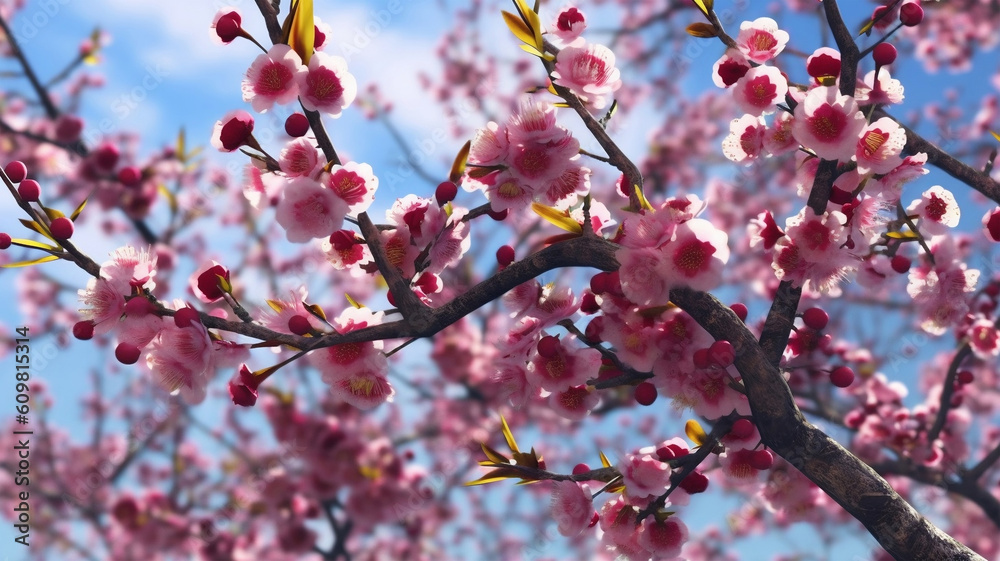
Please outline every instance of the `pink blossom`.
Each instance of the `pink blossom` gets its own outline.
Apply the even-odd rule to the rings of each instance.
[[[728,49],[725,53],[713,66],[713,81],[719,88],[729,88],[738,82],[752,67],[741,52],[735,49]]]
[[[591,492],[588,485],[570,481],[560,481],[553,484],[551,507],[552,518],[556,521],[559,533],[567,537],[574,537],[582,533],[588,526],[595,511],[592,502]]]
[[[513,174],[507,171],[503,171],[487,177],[485,193],[493,211],[500,211],[511,209],[520,210],[530,205],[534,194],[534,189],[525,182],[519,179]]]
[[[368,410],[388,401],[392,401],[395,392],[385,375],[373,370],[351,370],[351,371],[336,375],[327,381],[331,388],[331,393],[339,399],[361,410]]]
[[[366,211],[373,201],[379,182],[378,178],[374,173],[372,167],[366,163],[349,162],[343,165],[334,165],[331,169],[329,175],[324,177],[324,184],[340,199],[347,204],[347,213],[355,214]]]
[[[242,82],[243,100],[250,102],[256,112],[266,112],[276,103],[282,105],[293,101],[299,94],[296,77],[307,72],[298,54],[286,44],[274,44],[267,53],[259,55],[252,64]]]
[[[757,63],[763,63],[777,56],[784,48],[789,39],[789,34],[785,31],[779,29],[777,24],[772,18],[762,17],[751,22],[745,21],[741,24],[739,33],[736,39],[737,47],[748,59]]]
[[[934,235],[946,233],[948,228],[952,228],[958,225],[960,218],[960,209],[952,193],[937,184],[924,192],[920,199],[913,201],[907,208],[908,214],[918,215],[918,229],[927,235]]]
[[[577,7],[566,7],[560,11],[552,25],[550,27],[549,31],[559,39],[562,45],[578,45],[582,43],[582,40],[578,40],[581,34],[587,27],[584,14]]]
[[[983,217],[981,222],[983,229],[983,231],[987,238],[995,242],[1000,242],[1000,208],[996,208],[986,212]]]
[[[277,206],[275,219],[285,230],[287,239],[292,242],[301,243],[311,239],[327,237],[340,228],[344,217],[348,211],[348,205],[330,189],[307,177],[299,177],[291,180],[283,188],[281,198]]]
[[[787,81],[779,69],[769,66],[758,66],[747,71],[745,75],[737,81],[733,89],[734,99],[738,108],[742,111],[755,115],[768,114],[774,112],[778,103],[784,102],[786,94],[788,90]]]
[[[773,123],[765,131],[763,140],[764,150],[772,156],[778,156],[798,149],[798,143],[793,135],[792,128],[793,114],[783,111],[777,113]]]
[[[286,144],[279,156],[279,165],[282,171],[290,177],[310,177],[322,167],[319,157],[319,152],[311,140],[304,138],[297,138]]]
[[[722,141],[723,154],[730,160],[737,163],[749,163],[756,159],[760,154],[763,147],[763,141],[766,127],[763,118],[750,114],[730,121],[730,134]]]
[[[226,152],[232,152],[251,141],[254,124],[254,119],[249,113],[243,110],[229,111],[221,120],[215,122],[210,143],[219,150]]]
[[[903,103],[904,95],[904,89],[900,81],[892,78],[887,68],[882,68],[876,77],[875,71],[868,72],[857,89],[856,94],[857,100],[864,104],[877,104],[886,105]]]
[[[831,292],[847,272],[857,266],[857,259],[843,248],[847,240],[847,231],[844,226],[846,218],[842,213],[835,211],[825,213],[818,218],[810,208],[804,208],[799,214],[786,220],[785,235],[779,238],[774,247],[772,267],[780,280],[788,280],[797,285],[821,292]]]
[[[256,166],[249,164],[245,167],[245,173],[243,194],[252,207],[258,210],[277,204],[285,179],[277,174],[263,172]]]
[[[241,16],[236,8],[231,6],[225,6],[218,9],[214,16],[210,27],[212,31],[211,35],[214,41],[218,44],[230,44],[236,37],[236,32],[240,29],[241,21]]]
[[[693,219],[678,225],[674,239],[664,247],[666,251],[666,282],[675,286],[686,286],[695,290],[707,291],[713,289],[721,282],[723,266],[727,263],[729,258],[728,235],[714,226],[711,222],[701,219]]]
[[[348,73],[346,60],[342,57],[321,52],[316,52],[309,58],[308,71],[296,73],[295,78],[303,108],[310,111],[319,111],[335,118],[339,117],[342,111],[354,101],[357,93],[357,85],[354,76]]]
[[[81,319],[92,321],[94,325],[94,333],[99,335],[110,332],[118,326],[118,321],[124,311],[125,299],[119,288],[106,279],[102,278],[90,278],[86,288],[78,291],[79,299],[85,307],[80,310]]]
[[[322,331],[326,328],[324,322],[318,318],[312,313],[306,310],[304,302],[309,294],[304,287],[300,287],[298,291],[290,291],[290,296],[288,300],[269,299],[266,306],[262,307],[259,315],[261,324],[272,330],[285,333],[291,333],[289,326],[289,320],[296,315],[306,318],[310,326],[318,331]]]
[[[542,203],[558,208],[563,209],[575,204],[578,196],[585,196],[590,190],[590,183],[591,169],[578,165],[567,165],[559,176],[548,182],[546,187],[537,194]],[[600,204],[592,201],[592,204]]]
[[[641,524],[642,529],[639,535],[639,544],[656,559],[671,559],[680,555],[681,549],[688,539],[689,532],[685,524],[676,516],[672,516],[660,522],[656,516],[648,516]]]
[[[899,156],[906,142],[906,133],[899,124],[886,116],[866,126],[858,141],[855,155],[858,165],[858,172],[862,174],[874,173],[879,174],[886,174],[903,162]]]
[[[507,130],[506,125],[499,125],[491,120],[485,128],[476,131],[471,144],[469,158],[469,163],[483,166],[496,165],[506,160],[509,144],[507,140]],[[469,189],[468,183],[463,183],[463,187]]]
[[[993,322],[985,318],[979,318],[969,327],[968,336],[969,344],[974,354],[979,358],[985,361],[994,359],[1000,355],[1000,332],[995,326]]]
[[[933,268],[928,265],[910,268],[907,291],[917,307],[921,328],[929,334],[940,335],[960,321],[968,311],[967,294],[974,291],[980,275],[980,271],[969,268],[954,257],[956,250],[954,240],[948,236],[938,236],[932,242],[932,251],[935,256],[935,264]]]
[[[199,403],[204,399],[207,389],[209,369],[212,361],[212,343],[205,328],[202,324],[194,322],[185,327],[178,327],[172,322],[163,322],[163,327],[157,336],[150,344],[146,359],[146,364],[161,387],[170,392],[179,392],[187,403]]]
[[[601,356],[598,350],[587,348],[572,348],[564,341],[560,340],[558,348],[552,356],[544,356],[536,353],[529,366],[527,375],[529,382],[551,392],[557,392],[576,386],[584,385],[588,379],[596,378],[601,364]]]
[[[208,263],[198,268],[189,278],[189,287],[192,293],[200,300],[206,303],[210,303],[223,298],[224,292],[217,277],[223,277],[227,283],[230,281],[230,270],[213,260]]]
[[[566,419],[577,421],[584,419],[600,404],[600,394],[588,385],[580,385],[552,393],[549,398],[549,405],[555,413]]]
[[[543,143],[529,140],[522,141],[514,136],[515,129],[511,128],[511,146],[508,162],[510,166],[509,171],[526,182],[530,183],[534,186],[545,185],[564,174],[567,170],[579,166],[570,160],[579,154],[580,145],[578,141],[566,132],[557,139]]]
[[[101,265],[101,276],[106,279],[119,289],[123,295],[131,294],[131,288],[155,290],[157,284],[152,280],[156,273],[155,257],[149,248],[138,250],[129,245],[127,245],[115,250],[111,255],[112,259]]]
[[[608,103],[606,97],[619,89],[622,84],[619,71],[615,66],[615,55],[611,50],[601,44],[588,44],[584,46],[568,46],[561,50],[556,60],[555,69],[552,73],[553,82],[568,89],[585,103],[596,109],[603,109]]]
[[[841,95],[836,87],[816,87],[809,91],[802,103],[796,106],[792,126],[793,135],[805,147],[813,150],[819,157],[829,160],[850,160],[854,154],[857,141],[866,124],[865,118],[853,97]]]
[[[620,264],[622,288],[626,295],[631,301],[643,306],[654,305],[663,305],[669,301],[669,291],[671,287],[667,282],[664,274],[667,262],[662,252],[656,248],[621,249],[615,254]]]
[[[363,240],[350,230],[339,230],[321,242],[321,250],[326,254],[327,260],[338,270],[348,270],[354,276],[368,276],[358,265],[372,260],[370,250]]]
[[[821,47],[808,57],[806,65],[808,74],[814,78],[814,82],[818,85],[826,85],[822,83],[824,79],[832,78],[838,81],[841,71],[841,56],[839,51],[828,47]]]
[[[666,490],[670,483],[671,468],[668,463],[660,461],[655,454],[655,449],[641,449],[638,454],[627,454],[617,467],[622,476],[625,487],[625,495],[631,499],[644,499],[650,496],[658,496]]]
[[[895,203],[899,200],[903,186],[907,183],[920,176],[929,173],[924,166],[927,161],[927,154],[922,152],[907,157],[895,168],[880,179],[867,183],[865,191],[871,194],[880,194],[882,198],[891,203]]]

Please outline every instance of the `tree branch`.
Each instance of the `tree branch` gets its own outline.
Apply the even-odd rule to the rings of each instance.
[[[866,527],[888,553],[900,560],[925,559],[984,560],[978,555],[933,525],[897,494],[878,473],[816,427],[807,422],[796,406],[790,389],[777,368],[769,359],[748,329],[731,310],[712,296],[685,288],[671,290],[671,300],[687,312],[717,340],[728,340],[736,351],[736,366],[743,379],[753,416],[764,443],[798,469]]]

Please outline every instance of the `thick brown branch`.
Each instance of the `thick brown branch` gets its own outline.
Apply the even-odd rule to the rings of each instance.
[[[896,121],[902,127],[906,134],[905,152],[912,155],[921,152],[927,153],[928,163],[942,170],[954,178],[971,187],[1000,205],[1000,184],[993,180],[990,175],[963,163],[897,120],[880,108],[873,113],[873,119],[888,117]]]
[[[964,478],[956,481],[937,470],[902,460],[889,460],[872,466],[879,474],[904,476],[922,483],[935,486],[945,491],[959,495],[968,499],[981,508],[984,514],[1000,529],[1000,501],[972,479]]]
[[[753,336],[732,310],[710,295],[683,288],[671,290],[671,300],[687,312],[716,339],[730,341],[736,351],[736,366],[742,377],[753,415],[764,443],[798,469],[866,527],[893,558],[903,560],[922,559],[983,560],[979,556],[934,526],[904,500],[869,466],[860,460],[823,432],[807,422],[795,404],[790,390],[777,367],[771,362]]]

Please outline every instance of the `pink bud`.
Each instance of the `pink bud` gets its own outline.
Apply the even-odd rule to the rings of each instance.
[[[635,387],[634,397],[637,403],[644,406],[652,405],[657,400],[657,389],[652,383],[646,382],[642,382]]]
[[[306,135],[310,127],[308,119],[304,114],[296,112],[291,114],[286,120],[284,126],[286,132],[289,136],[297,138]]]
[[[225,292],[221,288],[218,277],[222,277],[228,282],[230,279],[230,272],[221,265],[215,265],[198,276],[197,281],[197,287],[210,302],[224,297]]]
[[[18,187],[18,193],[22,200],[26,202],[35,202],[39,200],[40,196],[40,186],[38,182],[32,179],[23,179]]]
[[[903,4],[900,8],[900,22],[905,26],[913,27],[918,25],[922,22],[924,15],[924,11],[918,2],[909,2]]]
[[[68,217],[60,217],[53,220],[50,225],[50,231],[56,240],[67,240],[71,238],[74,232],[74,224]]]
[[[873,51],[873,58],[877,66],[883,66],[891,64],[894,62],[897,56],[897,50],[891,43],[883,42],[876,46]]]
[[[220,140],[224,151],[234,151],[245,144],[250,140],[254,125],[254,119],[247,111],[237,110],[232,113],[230,118],[223,123],[220,134]]]
[[[515,251],[510,245],[504,245],[499,248],[496,253],[496,256],[498,263],[501,267],[506,267],[515,261]]]
[[[72,331],[75,338],[79,340],[88,340],[92,338],[94,333],[94,325],[91,321],[85,320],[74,324]]]
[[[136,346],[126,343],[120,343],[115,350],[115,354],[116,358],[120,363],[128,365],[135,364],[139,359],[141,352]]]
[[[443,206],[454,199],[457,195],[457,185],[453,182],[447,181],[439,184],[436,189],[435,194],[436,200],[439,206]]]
[[[27,168],[23,162],[19,161],[12,161],[5,166],[4,171],[13,183],[20,183],[26,178]]]
[[[182,328],[197,324],[201,322],[198,312],[194,309],[189,307],[184,307],[177,310],[174,315],[174,322],[176,326]]]

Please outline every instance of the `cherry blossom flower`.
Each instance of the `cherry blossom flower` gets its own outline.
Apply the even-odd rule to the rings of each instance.
[[[951,236],[936,236],[930,243],[935,262],[933,268],[928,264],[910,268],[907,290],[917,308],[921,327],[925,332],[935,335],[941,335],[963,318],[968,311],[967,294],[974,291],[980,275],[980,271],[967,268],[966,264],[957,259],[957,249]]]
[[[729,88],[738,82],[752,67],[743,54],[739,50],[733,49],[728,49],[720,59],[716,61],[713,67],[713,81],[719,88]]]
[[[146,357],[146,364],[159,384],[168,392],[179,392],[187,403],[199,403],[205,398],[209,371],[212,359],[212,342],[205,327],[199,323],[193,322],[185,327],[178,327],[172,322],[164,322],[161,330],[151,342]]]
[[[565,166],[561,175],[546,183],[547,187],[537,192],[537,198],[543,203],[561,209],[565,209],[574,204],[579,196],[585,196],[590,190],[590,183],[591,169],[578,165]]]
[[[824,293],[833,291],[839,281],[850,270],[857,266],[857,259],[843,248],[847,240],[847,231],[844,225],[846,217],[838,211],[828,212],[819,217],[808,207],[786,221],[785,231],[786,235],[779,238],[774,246],[772,266],[779,280],[788,280],[799,286]]]
[[[995,242],[1000,242],[1000,207],[986,212],[982,219],[982,223],[983,231],[987,238]]]
[[[994,359],[1000,355],[1000,332],[995,326],[993,322],[986,318],[979,318],[969,327],[968,336],[970,347],[975,355],[979,358],[985,361]]]
[[[689,532],[685,524],[677,517],[673,516],[661,521],[655,516],[648,516],[641,524],[642,531],[639,535],[639,544],[656,559],[671,559],[680,555],[681,549],[688,539]]]
[[[579,39],[581,34],[587,27],[584,13],[575,7],[566,7],[560,11],[550,28],[549,31],[561,41],[561,45],[566,46],[578,46],[584,42]]]
[[[582,533],[588,526],[595,511],[589,486],[572,481],[560,481],[553,484],[551,507],[552,518],[556,521],[559,533],[567,537],[574,537]]]
[[[714,226],[711,222],[701,219],[693,219],[678,225],[674,239],[666,246],[667,260],[666,282],[676,286],[686,286],[696,290],[706,291],[715,288],[721,282],[722,268],[729,260],[728,235]]]
[[[607,96],[618,90],[622,84],[619,71],[615,66],[615,55],[611,50],[601,44],[588,44],[583,46],[569,46],[560,51],[555,64],[555,69],[552,73],[553,82],[568,89],[585,103],[598,110],[607,107]]]
[[[805,147],[813,150],[819,157],[829,160],[850,160],[855,153],[856,143],[867,122],[853,97],[841,95],[836,87],[816,87],[809,91],[803,102],[796,106],[792,126],[793,135]]]
[[[822,82],[828,79],[839,80],[841,69],[841,57],[839,51],[828,47],[821,47],[808,57],[806,65],[808,74],[812,77],[817,85],[829,85]]]
[[[556,350],[549,356],[544,356],[540,353],[536,353],[529,365],[527,376],[529,382],[550,392],[557,392],[585,384],[588,379],[596,378],[601,364],[601,356],[598,350],[587,348],[571,348],[566,341],[560,340]]]
[[[671,469],[668,463],[662,462],[655,454],[655,448],[643,448],[635,454],[627,454],[617,467],[623,478],[622,482],[625,486],[624,495],[630,499],[641,499],[662,494],[670,484]]]
[[[357,94],[357,84],[354,76],[348,73],[346,60],[342,57],[321,52],[317,52],[309,59],[308,72],[295,74],[295,78],[298,88],[300,99],[304,108],[310,111],[319,111],[336,118],[340,116],[342,111],[353,102]]]
[[[299,94],[298,81],[297,77],[306,73],[307,69],[303,66],[299,56],[290,46],[283,44],[275,44],[267,53],[259,55],[251,65],[242,83],[243,100],[250,102],[255,111],[264,112],[272,108],[275,103],[282,105],[293,101]]]
[[[880,195],[883,199],[891,203],[898,202],[904,185],[916,178],[929,172],[924,166],[927,161],[927,154],[922,152],[907,157],[895,168],[880,179],[868,183],[865,189],[867,193]]]
[[[904,89],[900,81],[891,78],[888,68],[882,68],[876,77],[875,71],[868,72],[857,89],[856,94],[857,100],[864,104],[877,104],[886,105],[903,103],[904,95]]]
[[[104,278],[90,278],[86,287],[78,291],[79,299],[85,307],[80,310],[80,315],[83,320],[88,320],[94,324],[94,333],[99,335],[110,332],[118,326],[118,321],[124,311],[125,303],[124,296],[116,285]]]
[[[747,71],[745,75],[737,81],[733,89],[734,99],[738,108],[747,113],[754,115],[768,114],[774,112],[778,103],[783,102],[788,89],[787,81],[779,69],[769,66],[758,66]]]
[[[507,171],[503,171],[484,178],[486,182],[485,194],[490,203],[492,210],[497,211],[526,208],[532,201],[534,194],[534,189],[527,183],[519,179],[513,174]]]
[[[227,283],[230,281],[230,271],[212,259],[212,261],[196,270],[189,278],[189,287],[192,293],[201,301],[207,303],[213,302],[223,298],[224,292],[217,277],[223,277]]]
[[[274,173],[265,173],[259,168],[249,163],[245,168],[245,173],[243,194],[252,207],[259,210],[276,205],[280,197],[281,191],[286,179]]]
[[[364,276],[368,275],[358,265],[372,260],[370,250],[363,240],[350,230],[338,230],[321,243],[321,250],[325,253],[327,260],[338,270],[348,270],[354,276]]]
[[[792,134],[792,122],[794,118],[792,114],[787,112],[782,111],[777,113],[772,124],[765,131],[763,140],[764,150],[772,156],[778,156],[798,149],[798,143]]]
[[[469,162],[481,166],[496,165],[506,160],[509,144],[507,140],[507,130],[506,125],[499,125],[491,120],[485,128],[477,130],[471,142]],[[462,185],[467,190],[472,189],[467,182]]]
[[[723,153],[730,160],[737,163],[749,163],[756,159],[761,153],[766,128],[763,118],[749,114],[737,119],[732,120],[730,124],[730,133],[722,142]]]
[[[553,411],[565,419],[577,421],[584,419],[600,404],[600,395],[586,384],[569,388],[562,391],[552,393],[549,398],[549,404]]]
[[[115,250],[111,255],[112,259],[101,266],[101,277],[106,279],[119,289],[123,295],[131,294],[131,288],[155,290],[157,284],[152,280],[156,273],[155,257],[151,252],[151,247],[137,250],[129,244]]]
[[[772,18],[762,17],[751,22],[745,21],[741,24],[739,33],[736,39],[737,48],[750,60],[757,63],[763,63],[777,56],[784,48],[789,39],[789,34],[785,31],[779,29],[777,23]]]
[[[862,133],[858,141],[855,155],[858,165],[858,172],[862,174],[874,173],[879,174],[886,174],[903,162],[899,156],[906,142],[906,135],[901,126],[889,117],[884,117],[867,126]]]
[[[357,214],[366,211],[373,201],[379,182],[370,165],[365,163],[349,162],[343,165],[334,165],[331,169],[329,175],[324,177],[323,182],[333,193],[347,205],[346,213]]]
[[[319,152],[311,140],[304,138],[297,138],[286,144],[279,156],[279,165],[282,171],[290,177],[310,177],[322,167]]]
[[[210,27],[212,31],[211,34],[214,42],[218,44],[230,44],[238,35],[242,20],[241,16],[237,9],[231,6],[224,6],[217,10]]]
[[[243,110],[235,110],[229,112],[220,120],[215,123],[210,141],[213,147],[225,152],[232,152],[245,145],[257,142],[253,140],[252,132],[254,127],[254,119],[249,113]]]
[[[310,239],[327,237],[340,228],[349,209],[347,203],[330,189],[307,177],[299,177],[291,180],[283,188],[281,198],[277,206],[275,219],[285,230],[288,241],[299,243],[309,241]]]
[[[392,401],[395,391],[385,376],[374,370],[353,370],[348,373],[341,374],[331,377],[328,381],[333,395],[348,404],[363,410],[368,410],[388,401]]]
[[[920,199],[913,201],[907,208],[908,215],[919,215],[918,228],[926,235],[934,235],[946,233],[948,228],[952,228],[958,225],[960,218],[960,209],[952,193],[937,184],[924,192]]]

